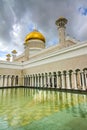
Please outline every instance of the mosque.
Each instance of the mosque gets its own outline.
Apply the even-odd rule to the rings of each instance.
[[[62,89],[79,90],[83,91],[87,90],[87,40],[86,42],[82,42],[78,41],[73,38],[66,36],[65,29],[66,31],[66,25],[68,21],[65,17],[61,17],[54,23],[57,25],[59,37],[59,43],[55,45],[48,48],[47,49],[45,44],[46,40],[44,36],[39,31],[35,29],[31,32],[25,37],[24,47],[24,51],[21,55],[17,56],[17,51],[15,50],[12,51],[12,62],[11,60],[10,62],[11,54],[7,54],[6,57],[6,61],[0,61],[0,87],[14,87],[20,86],[29,87],[52,88]]]

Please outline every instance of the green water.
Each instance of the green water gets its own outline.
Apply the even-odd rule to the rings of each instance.
[[[13,88],[15,89],[0,89],[0,130],[87,130],[87,95],[82,94],[75,94],[63,92],[54,91],[50,91],[25,88],[26,89],[22,88],[17,89]]]

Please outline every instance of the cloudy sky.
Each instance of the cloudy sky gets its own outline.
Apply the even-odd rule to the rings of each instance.
[[[16,49],[18,53],[19,52],[18,54],[22,53],[24,48],[23,45],[26,34],[27,34],[33,30],[35,25],[36,25],[38,30],[46,37],[46,47],[51,46],[58,43],[58,33],[57,28],[55,24],[55,21],[61,16],[66,17],[68,20],[68,22],[66,30],[68,35],[78,40],[83,41],[87,40],[87,0],[0,0],[0,60],[5,59],[5,55],[8,53],[12,53],[10,52],[14,49]]]

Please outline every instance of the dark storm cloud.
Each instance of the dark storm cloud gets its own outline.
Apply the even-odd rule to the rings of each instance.
[[[58,42],[58,33],[57,28],[55,24],[55,21],[58,17],[63,16],[67,18],[68,20],[68,22],[66,30],[69,35],[73,37],[76,37],[77,39],[84,40],[86,39],[86,33],[87,25],[85,24],[87,20],[87,17],[82,15],[80,11],[84,11],[79,8],[83,7],[81,8],[85,9],[87,8],[87,4],[86,0],[77,0],[73,2],[73,0],[0,0],[0,45],[3,45],[2,49],[5,46],[10,46],[9,49],[10,50],[13,48],[17,48],[20,53],[22,49],[23,51],[23,44],[26,34],[32,30],[34,25],[36,24],[37,28],[45,35],[47,43],[46,43],[48,47],[48,44],[55,44],[55,42]],[[84,26],[80,26],[83,24],[84,24]],[[79,30],[80,28],[80,32]]]

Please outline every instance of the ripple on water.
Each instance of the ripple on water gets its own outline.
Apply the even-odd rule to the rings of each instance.
[[[8,125],[7,121],[5,121],[1,119],[0,120],[0,130],[7,130],[9,128]]]

